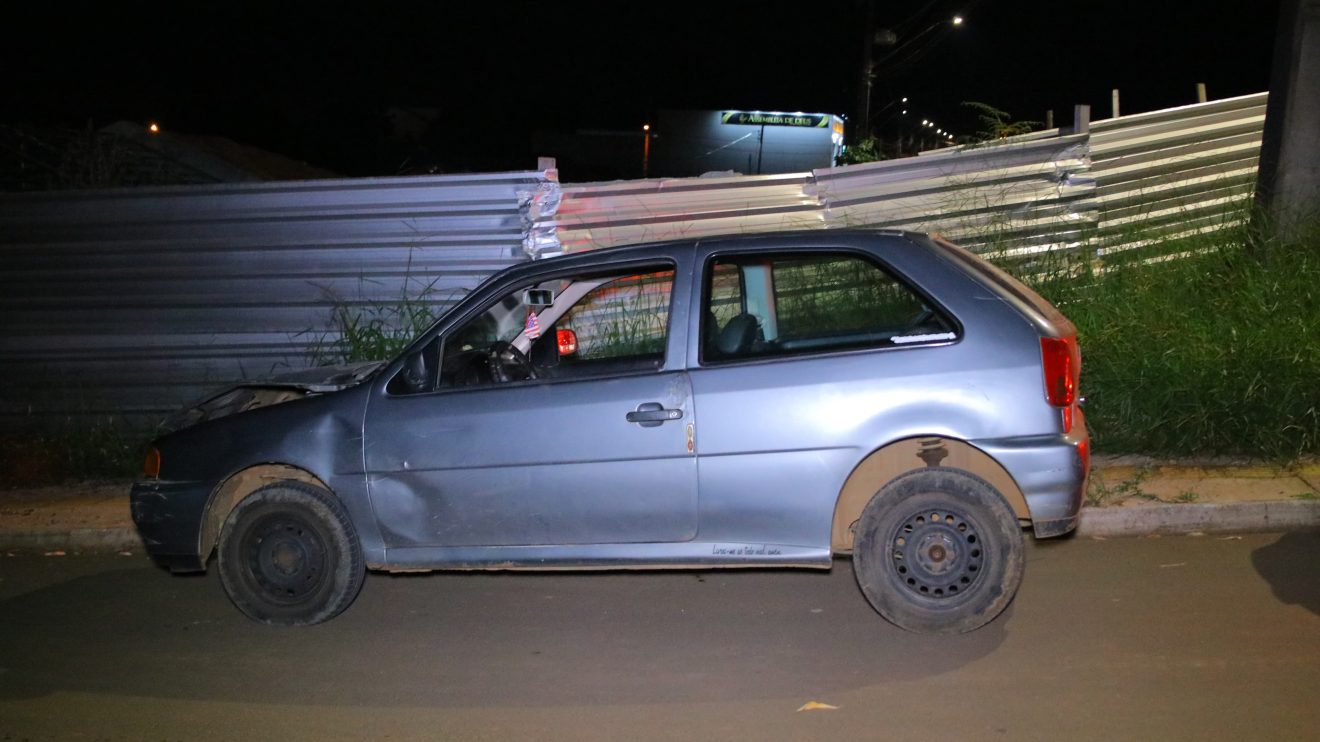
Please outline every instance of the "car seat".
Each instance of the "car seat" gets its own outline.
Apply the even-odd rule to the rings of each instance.
[[[735,316],[722,328],[716,341],[716,348],[721,356],[730,357],[745,355],[753,349],[756,343],[762,336],[759,320],[752,314],[744,312]]]

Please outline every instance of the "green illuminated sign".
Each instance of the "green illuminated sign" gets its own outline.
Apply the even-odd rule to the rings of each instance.
[[[723,111],[720,118],[721,124],[761,126],[778,126],[816,128],[826,128],[830,126],[830,114],[775,113],[732,111]]]

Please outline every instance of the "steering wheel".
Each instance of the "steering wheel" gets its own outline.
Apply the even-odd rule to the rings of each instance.
[[[487,353],[488,364],[492,378],[495,382],[504,383],[538,378],[535,368],[524,353],[511,343],[504,341],[496,341],[488,348]]]

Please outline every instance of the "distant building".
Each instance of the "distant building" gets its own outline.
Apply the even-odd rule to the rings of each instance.
[[[535,131],[531,142],[537,154],[556,158],[562,181],[579,182],[665,177],[689,177],[711,172],[733,172],[746,175],[797,172],[833,167],[843,150],[843,118],[831,114],[730,111],[659,110],[654,127],[629,130],[579,130],[575,132]]]
[[[699,175],[707,172],[730,171],[747,175],[798,172],[833,167],[843,148],[844,123],[841,117],[832,114],[795,112],[660,110],[653,131],[650,174],[674,177]]]

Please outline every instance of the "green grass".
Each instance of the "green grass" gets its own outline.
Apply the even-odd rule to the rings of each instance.
[[[1030,280],[1077,325],[1083,355],[1082,394],[1087,398],[1086,413],[1097,451],[1171,456],[1231,454],[1288,459],[1320,449],[1320,224],[1310,238],[1287,243],[1253,234],[1248,226],[1231,226],[1211,234],[1182,239],[1163,240],[1098,261],[1033,275]],[[1145,262],[1149,258],[1186,252],[1192,255],[1162,262]]]
[[[152,436],[151,432],[111,416],[92,420],[70,420],[52,430],[26,435],[7,435],[0,438],[0,487],[37,486],[80,480],[132,478],[140,471],[147,443]]]
[[[1095,507],[1099,507],[1118,504],[1130,498],[1154,500],[1155,496],[1143,491],[1140,485],[1152,473],[1149,468],[1138,469],[1130,478],[1109,484],[1102,476],[1094,476],[1088,479],[1085,498],[1088,505]]]
[[[436,315],[429,305],[417,300],[404,300],[396,304],[363,306],[340,303],[332,308],[332,322],[336,332],[323,334],[311,343],[307,353],[312,366],[336,365],[392,359],[419,334],[434,322]]]

